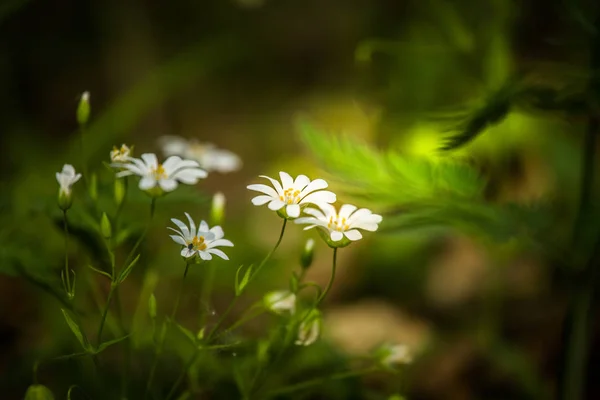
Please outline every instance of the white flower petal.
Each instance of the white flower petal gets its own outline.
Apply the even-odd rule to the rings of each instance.
[[[378,229],[378,225],[374,223],[357,222],[352,224],[351,227],[365,230],[370,231],[375,231]]]
[[[280,183],[276,180],[267,176],[262,175],[258,176],[267,179],[271,182],[275,189],[278,197],[283,195],[283,189]]]
[[[294,181],[293,186],[295,190],[297,190],[301,191],[310,183],[310,179],[307,176],[303,175],[298,175]]]
[[[299,217],[300,213],[300,206],[297,204],[291,204],[286,207],[286,212],[290,218],[295,218]]]
[[[355,229],[354,229],[344,232],[344,234],[349,240],[354,241],[360,240],[362,238],[362,234],[357,230]]]
[[[190,233],[195,233],[196,229],[195,223],[194,222],[190,215],[186,212],[184,212],[184,213],[188,220],[189,224],[189,229]]]
[[[351,213],[355,211],[357,207],[351,204],[345,204],[343,205],[342,205],[338,214],[340,218],[345,218],[347,221]]]
[[[212,255],[206,251],[199,251],[198,254],[200,255],[201,259],[206,260],[212,260]]]
[[[282,185],[282,187],[285,189],[294,187],[293,186],[294,181],[292,178],[288,173],[281,171],[279,173]]]
[[[151,169],[156,169],[158,165],[158,163],[156,155],[152,153],[146,153],[141,155],[142,160],[143,160],[147,167]]]
[[[139,182],[139,189],[144,191],[147,190],[154,188],[156,185],[156,181],[154,178],[150,177],[142,177]]]
[[[331,231],[330,236],[331,240],[335,242],[342,240],[344,235],[343,236],[342,232],[336,231]]]
[[[270,196],[266,195],[261,195],[256,197],[255,197],[251,200],[252,204],[256,206],[260,206],[265,204],[269,202],[274,199]]]
[[[178,244],[183,245],[181,246],[186,246],[187,244],[183,238],[183,237],[176,235],[170,235],[170,236],[173,240],[174,241]]]
[[[316,218],[317,219],[325,221],[327,219],[326,218],[322,211],[312,208],[311,209],[310,207],[303,210],[304,213],[312,216]]]
[[[210,234],[211,232],[214,236],[214,239],[221,239],[224,235],[223,229],[219,226],[214,226],[214,227],[210,229]],[[208,226],[207,227],[208,229]]]
[[[282,201],[278,200],[273,200],[268,204],[268,208],[275,211],[280,209],[285,206],[286,203]]]
[[[191,240],[191,237],[190,232],[187,226],[181,221],[177,219],[173,218],[171,220],[181,231],[181,232],[186,240]]]
[[[271,187],[268,186],[263,184],[253,184],[247,186],[247,189],[260,192],[274,198],[279,198],[279,195],[276,190]]]
[[[205,178],[209,175],[207,172],[201,169],[182,169],[184,170],[179,170],[174,173],[170,175],[170,177],[188,185],[193,185],[197,183],[199,178]]]
[[[186,247],[185,247],[180,251],[181,256],[188,258],[194,256],[194,254],[197,252],[193,250],[190,250]]]
[[[301,217],[296,219],[293,221],[297,224],[315,224],[319,221],[316,218],[312,217]]]
[[[158,183],[161,188],[166,192],[170,192],[176,189],[178,185],[177,181],[173,179],[160,179]]]
[[[229,260],[228,256],[222,251],[218,249],[212,248],[206,250],[207,253],[211,253],[216,255],[220,257],[225,260]]]
[[[230,241],[226,239],[217,239],[207,243],[207,248],[212,248],[220,246],[227,247],[234,247],[234,244]]]
[[[322,203],[335,203],[337,199],[335,193],[328,191],[318,191],[309,194],[300,201],[300,204],[312,203],[318,205]]]
[[[316,179],[312,181],[301,191],[300,196],[302,198],[308,194],[314,191],[324,189],[328,187],[328,185],[326,181],[322,179]]]
[[[179,168],[179,166],[182,161],[181,157],[177,156],[169,156],[162,164],[166,174],[169,175],[178,168]]]

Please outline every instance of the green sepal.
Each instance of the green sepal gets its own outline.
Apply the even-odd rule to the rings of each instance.
[[[73,320],[69,314],[65,309],[61,309],[64,317],[70,329],[73,333],[81,345],[83,349],[89,352],[91,349],[89,345],[85,339],[78,324]]]
[[[133,268],[137,263],[141,255],[142,254],[138,254],[136,258],[121,272],[117,281],[118,284],[122,283],[128,276]]]

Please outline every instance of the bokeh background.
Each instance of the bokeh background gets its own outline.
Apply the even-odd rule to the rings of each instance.
[[[182,304],[181,321],[198,330],[198,311],[205,308],[217,319],[233,295],[233,279],[237,266],[260,260],[277,240],[281,220],[265,207],[253,207],[246,185],[257,182],[260,174],[275,176],[280,170],[329,179],[340,200],[366,206],[385,215],[381,230],[340,251],[339,274],[324,307],[323,339],[303,353],[294,354],[273,376],[274,383],[297,382],[351,365],[382,342],[402,342],[414,349],[416,361],[396,374],[379,374],[328,383],[289,398],[332,399],[387,399],[396,392],[413,399],[563,399],[575,292],[591,293],[586,315],[597,316],[590,275],[571,273],[593,255],[599,213],[586,214],[586,246],[572,246],[569,238],[580,206],[584,137],[596,110],[526,106],[497,99],[497,94],[520,78],[560,93],[596,95],[592,84],[600,66],[593,58],[598,40],[598,6],[592,1],[502,1],[441,0],[323,1],[266,0],[144,1],[3,0],[0,6],[0,273],[0,398],[21,399],[31,382],[34,360],[73,352],[74,341],[60,313],[60,274],[65,252],[54,175],[66,163],[83,166],[75,111],[82,91],[91,92],[92,117],[85,135],[85,166],[98,174],[99,191],[108,193],[103,207],[111,214],[112,173],[103,166],[113,145],[134,144],[136,153],[160,152],[156,139],[162,135],[178,135],[216,144],[241,156],[244,168],[231,174],[213,173],[193,189],[159,202],[152,229],[142,247],[144,268],[134,272],[121,292],[125,313],[132,316],[138,300],[154,291],[162,313],[167,314],[183,268],[165,229],[171,217],[182,218],[185,211],[207,219],[212,193],[222,191],[227,199],[225,233],[235,243],[230,262],[218,261],[215,290],[209,303],[199,301],[204,271],[195,268]],[[357,196],[346,190],[351,183],[327,164],[327,155],[303,136],[298,120],[309,120],[324,135],[342,137],[377,150],[441,163],[445,158],[469,164],[485,178],[484,201],[495,205],[513,204],[534,210],[537,225],[521,235],[486,235],[487,226],[454,214],[452,223],[389,224],[385,221],[411,208],[381,203],[375,196]],[[84,185],[79,185],[71,218],[73,237],[69,259],[78,272],[78,303],[89,310],[88,329],[94,333],[97,318],[94,297],[104,298],[108,286],[84,267],[106,263],[106,256],[87,228]],[[330,251],[316,234],[291,225],[276,256],[232,315],[232,319],[268,290],[285,287],[307,237],[317,239],[316,258],[307,277],[325,286],[330,274]],[[193,398],[237,398],[236,386],[226,369],[239,355],[227,353],[206,358],[196,369],[188,386],[208,388]],[[597,318],[587,319],[582,376],[585,399],[599,397]],[[37,378],[62,399],[72,382],[87,378],[75,361],[40,368]],[[439,152],[447,136],[464,128],[464,119],[487,107],[493,115],[495,101],[501,102],[499,116],[482,117],[481,135],[454,152]],[[139,234],[146,221],[148,199],[132,187],[123,223]],[[246,325],[238,334],[248,337],[264,336],[274,317],[263,316]],[[181,360],[174,356],[166,360],[159,375],[166,385],[176,377]],[[589,203],[597,204],[597,179],[592,175]],[[146,268],[156,274],[152,283],[141,281]],[[108,389],[91,398],[114,398],[115,393]],[[400,182],[388,191],[414,191]],[[116,353],[104,362],[121,363]],[[148,350],[139,364],[151,362]],[[175,345],[176,355],[187,351]]]

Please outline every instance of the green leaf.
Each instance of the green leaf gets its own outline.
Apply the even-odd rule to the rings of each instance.
[[[108,341],[104,342],[98,346],[97,351],[96,349],[95,354],[98,354],[105,350],[108,347],[118,343],[128,338],[131,335],[125,335],[125,336]]]
[[[138,261],[141,255],[142,254],[138,254],[136,258],[122,271],[118,279],[118,283],[120,284],[121,283],[127,278],[131,271]]]
[[[236,296],[240,296],[242,294],[250,279],[251,273],[254,265],[250,265],[246,271],[243,278],[241,282],[240,283],[239,276],[240,272],[243,268],[243,265],[241,265],[236,272],[235,283],[235,290]]]
[[[175,325],[190,341],[193,345],[196,345],[196,338],[194,334],[189,330],[175,321],[170,321],[175,324]]]
[[[96,268],[91,265],[88,265],[88,269],[89,268],[95,272],[106,277],[110,280],[112,281],[112,278],[110,274],[106,272]]]
[[[88,351],[89,350],[89,346],[82,333],[80,328],[77,323],[73,320],[69,314],[65,309],[61,309],[61,310],[68,325],[71,330],[77,339],[80,343],[84,350]]]
[[[29,387],[25,395],[25,400],[55,400],[53,394],[47,387],[38,384],[34,384]]]

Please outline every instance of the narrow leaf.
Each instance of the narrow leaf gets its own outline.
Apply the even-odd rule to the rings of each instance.
[[[136,258],[122,271],[119,277],[118,282],[118,283],[122,283],[128,276],[133,268],[137,263],[141,255],[142,254],[138,254]]]
[[[253,265],[250,265],[246,271],[243,278],[241,282],[239,282],[239,273],[243,266],[240,266],[240,267],[236,273],[236,296],[238,296],[242,294],[250,279],[252,270],[253,270]]]
[[[104,342],[98,346],[97,351],[96,349],[95,353],[98,354],[103,351],[108,347],[112,345],[116,344],[128,338],[131,335],[125,335],[125,336],[108,341]]]
[[[83,336],[80,328],[77,323],[73,320],[69,314],[65,309],[61,309],[61,310],[68,325],[71,330],[78,340],[82,346],[84,350],[88,351],[88,346]]]
[[[88,265],[88,269],[89,268],[95,272],[106,277],[111,280],[112,280],[112,278],[110,274],[106,272],[96,268],[91,265]]]
[[[191,342],[191,343],[195,345],[196,343],[196,338],[194,334],[188,329],[178,323],[174,321],[172,321],[175,325]]]

